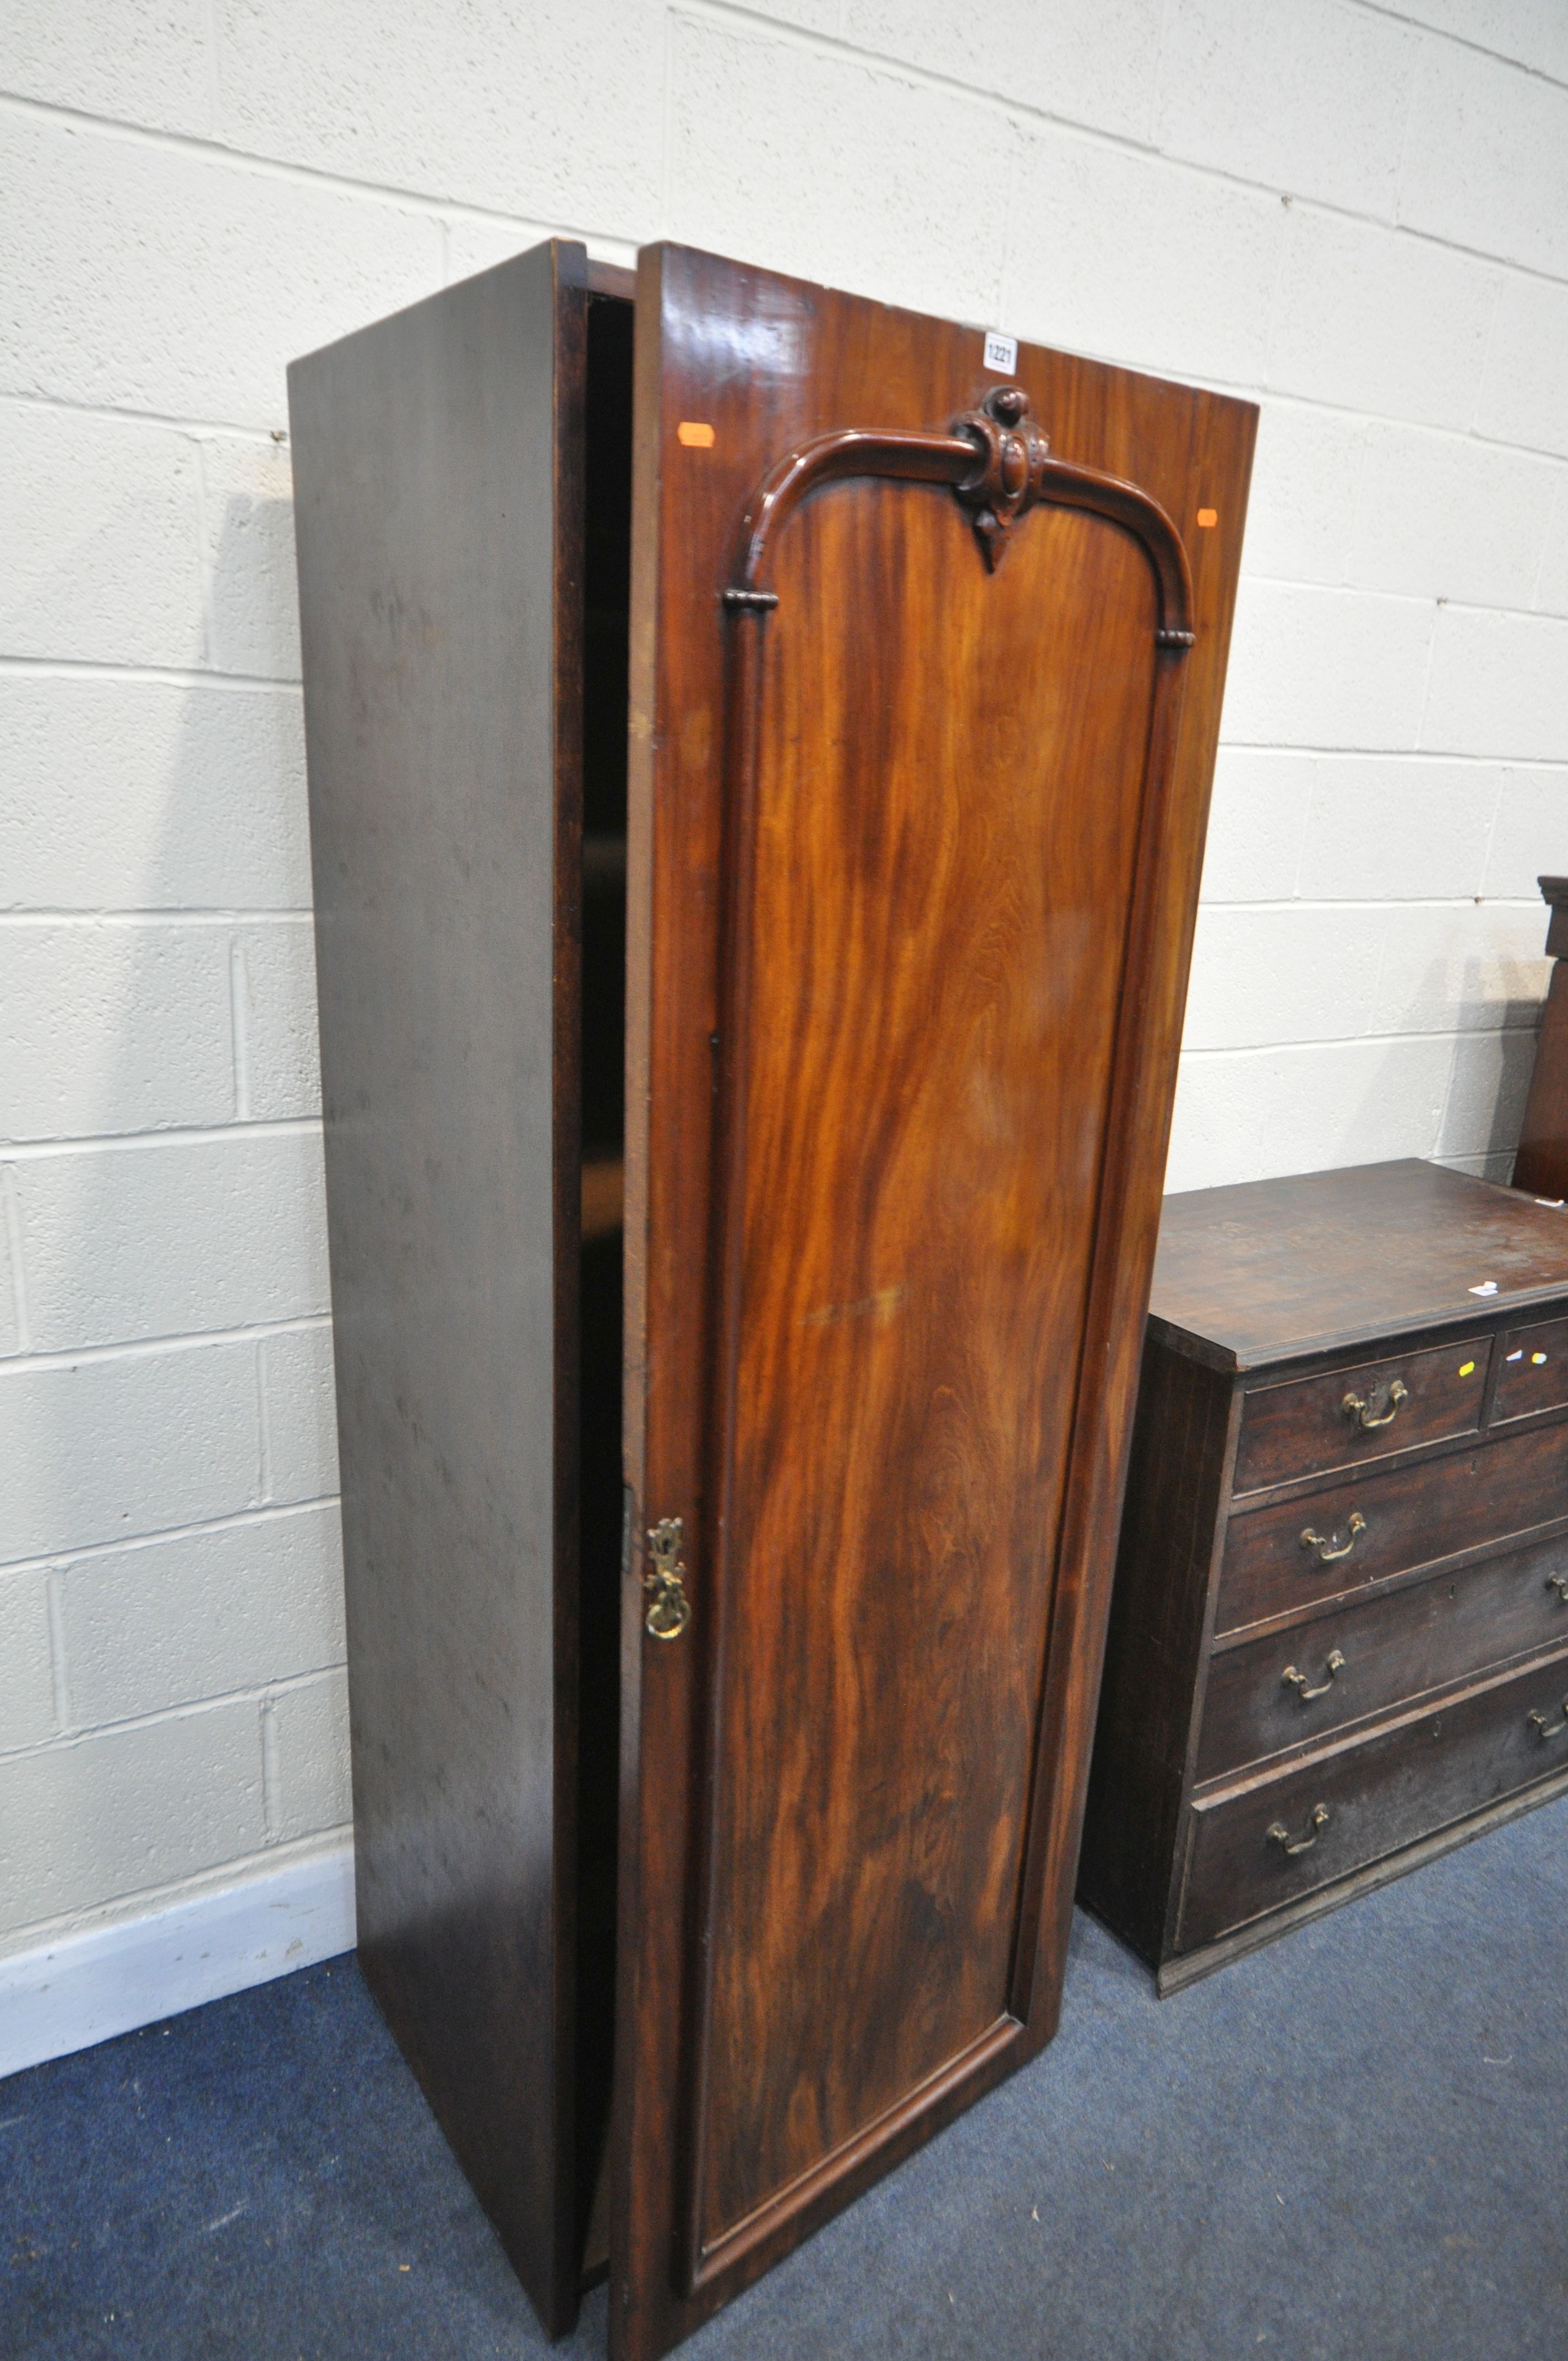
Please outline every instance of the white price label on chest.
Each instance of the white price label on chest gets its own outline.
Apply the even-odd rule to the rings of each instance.
[[[995,331],[988,331],[984,340],[984,365],[988,369],[1001,373],[1010,374],[1015,371],[1017,363],[1017,339]]]

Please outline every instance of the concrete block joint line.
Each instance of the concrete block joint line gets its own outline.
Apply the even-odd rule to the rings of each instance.
[[[1555,8],[1472,9],[1442,0],[1074,0],[886,13],[853,0],[478,0],[455,38],[449,11],[416,5],[389,42],[373,11],[214,3],[195,11],[12,10],[0,103],[7,301],[0,338],[0,1823],[33,1832],[0,1856],[0,1962],[80,1940],[83,1966],[42,2038],[66,2048],[102,2030],[103,1960],[131,1958],[148,2014],[201,1996],[166,1939],[171,1914],[204,1909],[214,1992],[244,1979],[256,1881],[329,1843],[346,1815],[341,1613],[285,368],[289,357],[561,230],[617,262],[666,236],[1022,336],[1250,394],[1264,407],[1168,1184],[1177,1189],[1409,1153],[1507,1178],[1546,972],[1537,873],[1568,869],[1568,19]]]

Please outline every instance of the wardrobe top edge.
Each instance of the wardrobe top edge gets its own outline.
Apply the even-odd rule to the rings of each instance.
[[[521,269],[536,272],[550,257],[562,284],[580,286],[589,298],[636,303],[639,270],[591,258],[580,240],[549,238],[352,330],[290,361],[286,371],[291,385],[299,372],[312,373],[333,357],[419,313],[442,306],[479,282]],[[1111,380],[1139,380],[1183,389],[1213,412],[1232,412],[1245,430],[1255,434],[1260,415],[1259,403],[1199,381],[1101,356],[1077,353],[1068,346],[1040,343],[1019,335],[1015,373],[1025,373],[1030,362],[1056,358],[1087,365]],[[672,241],[657,241],[639,251],[639,258],[654,254],[666,262],[683,261],[740,272],[754,270],[773,287],[796,291],[802,299],[843,297],[874,303],[885,313],[933,321],[983,335],[989,332],[984,324],[952,318],[942,313],[920,313],[874,296],[801,279]]]

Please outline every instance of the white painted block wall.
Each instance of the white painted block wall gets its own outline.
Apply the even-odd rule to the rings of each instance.
[[[1544,0],[0,0],[0,2066],[96,2037],[348,1941],[343,1657],[283,366],[289,357],[559,229],[612,260],[665,235],[918,307],[1260,398],[1264,411],[1169,1178],[1173,1188],[1413,1152],[1506,1174],[1545,974],[1537,871],[1568,871],[1568,6]]]

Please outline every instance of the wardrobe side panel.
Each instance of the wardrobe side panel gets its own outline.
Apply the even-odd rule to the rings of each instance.
[[[548,2327],[565,2329],[576,2312],[572,2125],[576,1697],[576,871],[580,819],[580,534],[586,261],[580,247],[543,247],[295,364],[291,374],[346,1590],[360,1962],[403,2050]]]

